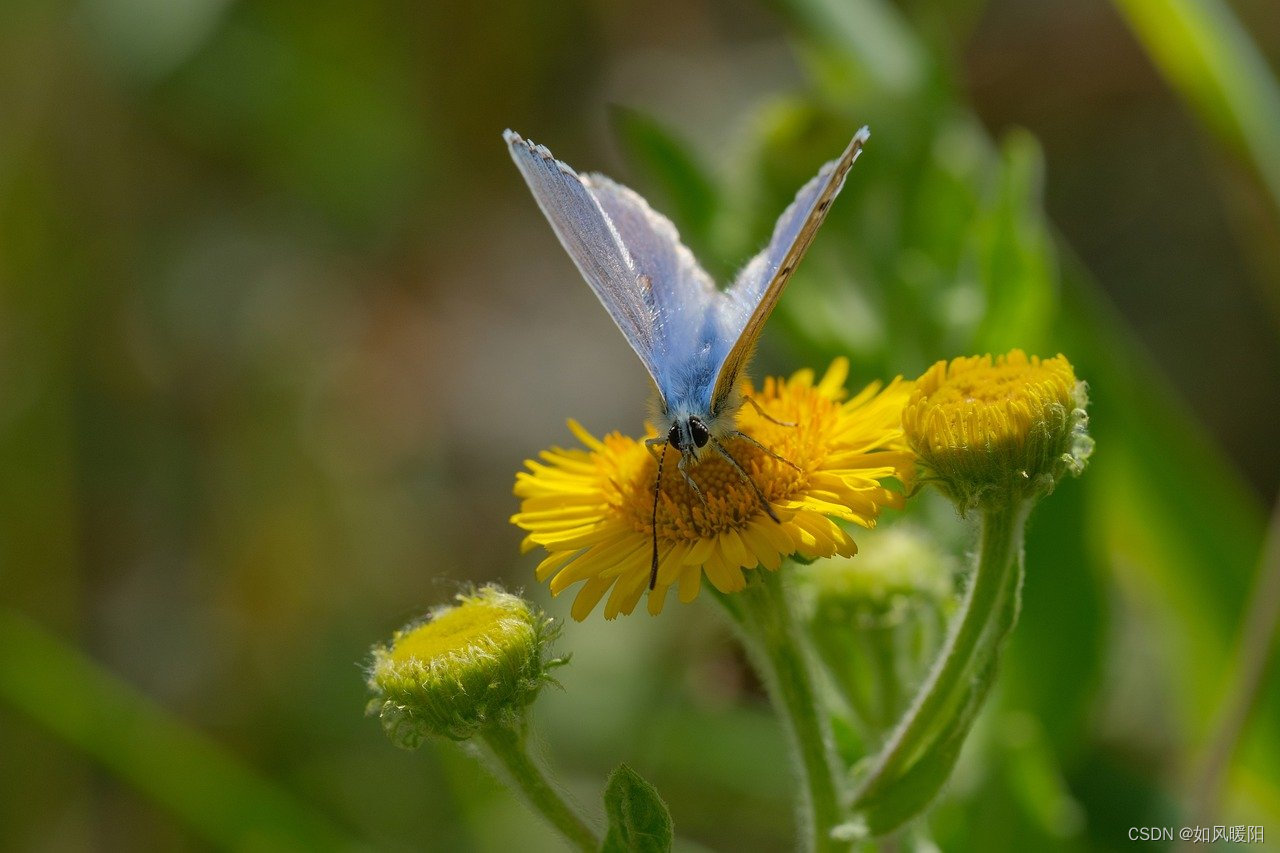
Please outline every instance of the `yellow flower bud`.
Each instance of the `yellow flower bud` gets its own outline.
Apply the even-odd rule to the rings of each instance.
[[[927,481],[933,481],[956,503],[962,513],[973,507],[992,507],[1048,493],[1065,473],[1079,474],[1093,446],[1087,433],[1085,384],[1077,381],[1072,366],[1063,355],[1043,360],[1016,349],[1005,355],[963,357],[935,363],[918,381],[903,414],[903,429],[924,470]]]
[[[378,714],[388,735],[399,745],[415,749],[428,734],[461,741],[492,727],[516,728],[523,723],[524,711],[550,679],[549,670],[568,659],[549,657],[549,645],[558,633],[558,625],[529,603],[492,585],[471,594],[459,594],[457,604],[436,609],[425,619],[396,633],[390,645],[375,647],[367,684],[374,695],[368,712]]]

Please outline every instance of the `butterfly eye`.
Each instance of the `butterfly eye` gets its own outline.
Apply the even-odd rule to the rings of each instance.
[[[708,429],[700,419],[696,417],[691,417],[688,422],[694,443],[699,448],[705,447],[711,437]]]
[[[678,423],[673,423],[667,437],[667,443],[678,450],[682,449],[682,439]]]

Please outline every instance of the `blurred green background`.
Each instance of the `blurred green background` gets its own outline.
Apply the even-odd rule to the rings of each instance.
[[[756,375],[853,357],[855,382],[920,371],[935,359],[1013,346],[1068,355],[1091,385],[1097,456],[1083,479],[1066,484],[1032,518],[1024,610],[996,697],[931,825],[942,849],[1120,849],[1133,825],[1258,824],[1280,839],[1280,681],[1272,664],[1249,691],[1250,668],[1274,640],[1240,641],[1280,470],[1280,7],[1271,0],[902,1],[443,3],[231,2],[227,0],[9,0],[0,11],[0,849],[31,850],[370,848],[452,850],[559,849],[547,829],[452,745],[401,753],[362,715],[366,649],[467,582],[500,579],[567,616],[568,600],[547,601],[509,523],[513,472],[542,446],[570,441],[563,419],[574,416],[595,432],[640,430],[648,379],[541,220],[499,137],[510,126],[577,166],[626,181],[671,215],[703,261],[722,281],[762,243],[789,196],[865,122],[873,139],[768,331]],[[713,609],[701,603],[662,614],[568,625],[560,644],[575,660],[535,709],[545,749],[583,802],[596,804],[605,771],[625,759],[660,787],[685,838],[716,849],[790,849],[793,783],[776,723]],[[963,549],[963,526],[925,501],[914,512]],[[1232,708],[1247,708],[1238,744],[1230,737]]]

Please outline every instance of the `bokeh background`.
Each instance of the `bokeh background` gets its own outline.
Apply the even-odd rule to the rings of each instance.
[[[762,244],[788,197],[865,122],[873,139],[770,328],[755,372],[786,372],[850,354],[856,382],[920,371],[935,359],[1013,346],[1069,355],[1093,388],[1097,458],[1085,478],[1062,486],[1032,522],[1025,607],[995,701],[932,825],[944,850],[1126,848],[1131,825],[1258,824],[1280,840],[1280,688],[1272,665],[1249,691],[1249,671],[1274,640],[1241,641],[1280,471],[1280,7],[1271,0],[968,0],[952,3],[819,0],[502,3],[9,0],[0,14],[0,848],[34,851],[233,848],[559,849],[540,823],[451,744],[400,753],[362,713],[367,647],[471,581],[504,580],[566,617],[569,601],[547,599],[509,521],[513,472],[542,446],[571,441],[563,420],[575,416],[594,432],[640,430],[648,381],[554,239],[506,154],[499,132],[511,126],[581,169],[606,171],[652,198],[721,280]],[[792,783],[777,725],[712,607],[568,625],[560,645],[576,658],[534,714],[545,751],[584,803],[596,803],[606,770],[625,759],[659,786],[686,838],[715,849],[790,849]],[[964,527],[934,512],[957,542]],[[1247,709],[1235,740],[1230,708]]]

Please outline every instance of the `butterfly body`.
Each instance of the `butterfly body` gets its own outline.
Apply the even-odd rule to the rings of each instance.
[[[640,195],[600,174],[580,175],[545,149],[508,130],[503,134],[510,152],[539,205],[570,257],[649,372],[659,396],[654,420],[660,431],[649,445],[667,445],[680,452],[679,471],[693,490],[703,497],[688,471],[708,449],[725,458],[754,488],[755,483],[723,446],[733,436],[755,441],[737,430],[735,419],[744,401],[739,384],[766,321],[799,261],[803,257],[870,133],[865,127],[857,132],[841,156],[823,166],[779,218],[768,246],[744,267],[730,287],[720,291],[683,244],[670,221],[654,211]],[[664,454],[660,455],[654,506],[655,520]],[[765,497],[756,489],[765,513],[778,520]],[[655,531],[654,564],[656,573],[657,551]]]
[[[728,348],[716,342],[723,340],[723,333],[717,329],[715,335],[704,337],[684,361],[669,368],[654,398],[651,415],[652,422],[664,428],[666,439],[672,447],[696,458],[712,437],[723,440],[736,429],[736,415],[742,404],[741,394],[736,387],[725,399],[717,401],[712,396],[717,372]]]

